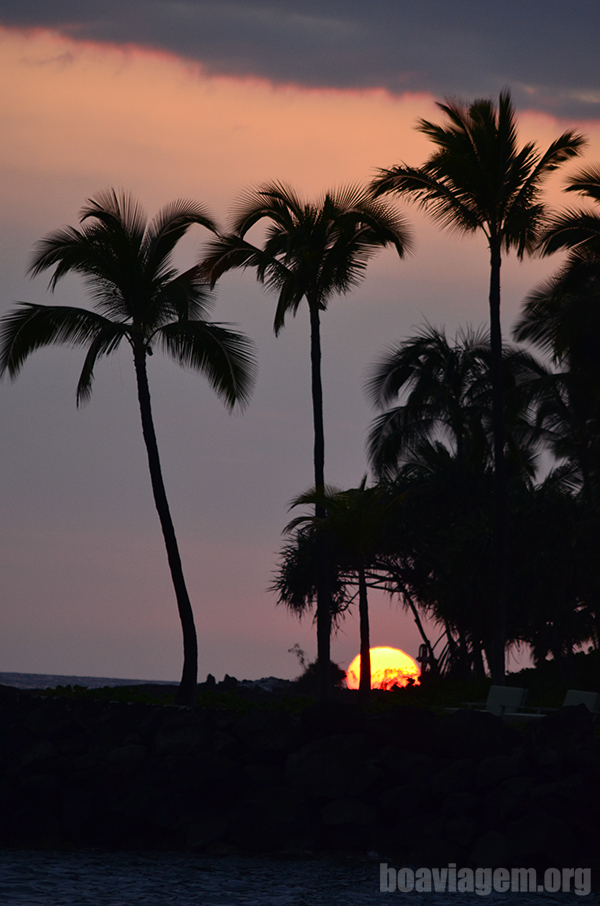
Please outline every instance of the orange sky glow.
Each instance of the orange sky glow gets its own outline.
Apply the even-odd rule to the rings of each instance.
[[[410,128],[424,107],[433,114],[433,103],[420,96],[396,100],[383,91],[355,92],[276,87],[264,81],[205,76],[200,68],[161,53],[68,41],[51,33],[4,30],[0,32],[0,77],[12,88],[3,97],[3,123],[9,142],[2,145],[3,166],[19,171],[41,168],[56,179],[75,170],[89,178],[106,179],[118,175],[126,184],[153,185],[155,197],[202,188],[206,201],[216,206],[248,184],[274,178],[293,180],[306,194],[321,192],[332,184],[368,179],[376,160],[394,160],[400,145],[407,156],[422,156],[426,142]]]
[[[393,96],[383,90],[347,91],[275,86],[263,80],[207,76],[199,66],[158,51],[72,41],[42,30],[23,31],[0,29],[0,78],[11,89],[2,96],[3,143],[0,153],[4,175],[38,175],[47,180],[74,179],[99,186],[116,181],[144,194],[148,207],[179,194],[198,195],[224,215],[230,198],[246,186],[272,178],[290,181],[309,196],[337,184],[368,180],[377,166],[388,166],[400,160],[418,163],[428,154],[427,141],[413,129],[418,117],[436,117],[434,99],[426,95]],[[566,125],[544,114],[520,113],[521,136],[532,136],[544,144]],[[600,124],[585,123],[590,142],[589,154],[600,153]],[[9,177],[5,186],[14,204],[23,202],[23,184]]]

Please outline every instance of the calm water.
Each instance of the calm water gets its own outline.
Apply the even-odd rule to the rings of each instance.
[[[449,902],[469,906],[483,902],[495,906],[506,903],[545,906],[549,904],[599,903],[596,893],[581,898],[572,894],[513,894],[417,893],[381,892],[379,888],[379,864],[337,859],[305,859],[301,860],[233,857],[215,858],[177,854],[133,854],[95,852],[63,853],[28,851],[0,851],[0,903],[4,906],[319,906],[386,906],[407,901],[413,906],[448,906]]]
[[[134,685],[147,683],[158,684],[156,680],[117,679],[115,678],[40,674],[0,672],[0,685],[5,685],[20,689],[39,689],[54,688],[59,685],[78,685],[90,688],[101,688],[107,686],[115,686]],[[165,685],[179,685],[175,682],[165,682]]]

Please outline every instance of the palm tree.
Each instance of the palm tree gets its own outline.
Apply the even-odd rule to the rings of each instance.
[[[551,375],[540,389],[540,421],[546,431],[555,455],[575,462],[585,499],[591,501],[597,490],[600,473],[600,223],[600,211],[592,209],[569,209],[552,217],[539,245],[543,254],[548,255],[561,250],[568,250],[567,259],[558,272],[527,297],[514,333],[518,340],[532,342],[551,357],[559,371]],[[566,191],[575,192],[600,204],[600,166],[587,168],[568,179]]]
[[[453,101],[438,105],[446,117],[447,123],[441,126],[421,119],[418,127],[437,147],[421,168],[402,165],[382,170],[372,183],[374,197],[389,193],[412,196],[443,226],[466,233],[483,232],[487,240],[490,257],[490,283],[489,294],[495,487],[496,577],[497,594],[495,639],[492,672],[495,683],[504,683],[507,594],[507,510],[504,453],[505,442],[502,377],[502,345],[500,315],[500,277],[502,253],[514,249],[520,259],[535,248],[545,217],[541,196],[541,187],[545,177],[566,161],[579,153],[584,143],[583,137],[571,131],[565,132],[542,154],[532,142],[519,148],[514,109],[509,91],[500,94],[497,108],[492,100],[479,99],[468,105]]]
[[[150,223],[132,196],[109,189],[88,200],[80,215],[80,228],[66,227],[53,232],[39,242],[29,271],[33,276],[53,268],[50,288],[54,290],[59,280],[71,271],[81,276],[91,293],[94,309],[21,303],[0,321],[0,375],[7,371],[14,379],[28,356],[40,347],[60,344],[88,347],[77,389],[77,404],[86,402],[91,395],[95,364],[99,358],[115,351],[124,339],[129,343],[133,355],[144,442],[146,447],[154,500],[161,524],[183,632],[184,666],[176,701],[181,704],[193,704],[197,679],[197,642],[193,616],[164,485],[152,415],[146,361],[156,345],[180,364],[201,372],[229,408],[247,402],[253,381],[254,363],[252,344],[243,335],[206,320],[210,297],[198,266],[178,275],[171,262],[174,247],[194,223],[216,232],[215,224],[202,206],[193,202],[177,201],[164,208]]]
[[[324,468],[324,436],[321,361],[320,317],[333,295],[346,294],[361,281],[369,259],[380,249],[391,244],[402,258],[411,243],[403,219],[388,206],[369,197],[367,193],[355,187],[329,193],[315,203],[305,202],[290,188],[280,183],[272,183],[250,192],[240,201],[230,234],[211,241],[204,265],[213,286],[222,274],[234,268],[253,268],[260,283],[279,294],[273,328],[277,336],[288,313],[295,315],[304,298],[308,306],[311,335],[311,379],[314,437],[314,480],[317,491],[325,487]],[[324,698],[328,695],[331,621],[326,571],[323,565],[317,587],[317,626],[320,697]],[[252,244],[245,238],[251,228],[264,220],[268,225],[264,243],[261,248]],[[321,518],[326,514],[318,505],[315,514]],[[324,564],[326,558],[323,554],[318,559]]]
[[[568,250],[569,254],[565,271],[572,271],[579,265],[594,260],[597,266],[600,262],[600,212],[593,209],[569,209],[552,217],[541,238],[540,246],[543,254],[548,255],[560,250]],[[565,191],[576,193],[600,205],[600,166],[596,165],[584,169],[567,180]]]
[[[540,387],[538,419],[554,455],[563,461],[562,471],[566,473],[570,491],[578,491],[573,519],[576,535],[572,548],[576,553],[576,583],[571,580],[571,610],[578,620],[582,614],[572,605],[584,602],[584,611],[593,619],[596,642],[600,636],[600,613],[598,607],[598,528],[598,501],[600,489],[600,211],[600,165],[588,167],[570,177],[565,189],[593,202],[594,207],[570,208],[552,217],[540,240],[540,250],[545,256],[565,249],[568,253],[566,260],[556,273],[525,299],[522,315],[513,331],[517,339],[531,342],[550,356],[556,369]],[[541,637],[544,644],[552,642],[552,636],[557,630],[554,624],[549,638]],[[565,617],[561,614],[555,624],[566,625]],[[579,586],[579,594],[572,592],[573,586]]]
[[[597,522],[597,508],[587,508],[582,497],[573,493],[570,469],[561,467],[551,472],[541,484],[534,488],[523,488],[512,500],[514,534],[511,539],[515,552],[511,577],[517,604],[513,629],[518,639],[529,645],[536,665],[544,661],[549,651],[566,681],[574,679],[569,674],[574,649],[594,637],[594,622],[597,618],[597,596],[591,593],[587,582],[597,571],[597,548],[589,559],[589,539],[596,534],[592,529]]]
[[[268,590],[278,593],[278,604],[282,604],[301,620],[317,602],[316,534],[317,530],[314,522],[309,521],[293,531],[285,531],[290,536],[280,552],[280,565],[275,575],[275,580]],[[329,574],[328,578],[331,597],[331,613],[334,622],[346,611],[351,602],[348,595],[344,576],[340,565],[332,555],[328,559]]]
[[[371,688],[370,639],[366,569],[373,562],[391,515],[392,508],[397,504],[398,498],[388,499],[382,487],[376,486],[366,488],[366,475],[358,488],[343,490],[328,486],[321,490],[311,489],[293,501],[292,506],[313,505],[326,513],[324,517],[313,515],[298,516],[287,525],[286,532],[307,525],[326,536],[338,568],[346,572],[355,572],[358,583],[360,633],[360,668],[359,697],[363,704],[369,704]]]
[[[369,458],[378,474],[390,477],[398,467],[401,458],[417,448],[422,441],[439,435],[447,436],[455,448],[457,461],[462,464],[467,454],[465,447],[470,438],[472,446],[476,437],[483,448],[487,447],[482,414],[489,406],[489,343],[486,335],[468,330],[458,334],[454,345],[449,342],[444,332],[427,325],[417,336],[408,339],[389,349],[371,369],[366,391],[373,403],[381,409],[405,392],[406,397],[403,405],[390,408],[375,420],[369,435]]]
[[[406,603],[412,598],[414,605],[445,632],[448,650],[440,657],[446,671],[468,675],[474,670],[483,676],[482,649],[490,659],[490,603],[493,599],[489,579],[491,560],[490,530],[491,476],[489,461],[475,461],[469,456],[462,464],[454,451],[439,441],[424,440],[406,456],[395,476],[393,490],[406,496],[402,524],[393,525],[389,538],[387,555],[381,559],[381,566],[387,569],[391,582]]]
[[[536,432],[552,455],[561,462],[561,470],[573,488],[581,492],[585,502],[594,507],[600,485],[600,372],[598,366],[600,350],[597,335],[589,335],[589,352],[596,346],[596,358],[579,358],[575,355],[562,355],[558,362],[562,369],[554,371],[540,367],[539,377],[531,386],[532,395],[535,399],[536,419]],[[521,321],[519,335],[525,337],[528,331],[526,323]],[[595,298],[596,306],[600,300]]]
[[[368,441],[369,458],[378,477],[393,479],[402,461],[416,452],[424,441],[439,439],[449,442],[456,457],[457,472],[466,479],[467,469],[487,468],[492,458],[490,356],[489,335],[483,331],[459,330],[453,344],[443,331],[426,324],[420,333],[392,347],[372,366],[366,389],[371,401],[380,408],[403,396],[403,403],[385,411],[373,422]],[[531,355],[513,346],[503,348],[503,384],[505,396],[507,446],[511,465],[529,472],[535,431],[530,421],[530,383],[539,376],[541,366]]]

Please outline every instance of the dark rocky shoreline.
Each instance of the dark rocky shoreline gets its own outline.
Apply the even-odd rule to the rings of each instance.
[[[348,702],[334,701],[325,707],[310,703],[298,716],[264,693],[243,713],[230,708],[178,708],[174,706],[44,696],[2,687],[0,691],[0,845],[6,847],[176,850],[212,854],[341,852],[415,865],[582,867],[600,868],[600,741],[594,736],[591,716],[583,706],[565,708],[518,729],[485,712],[461,711],[437,718],[431,711],[396,704],[369,716]]]

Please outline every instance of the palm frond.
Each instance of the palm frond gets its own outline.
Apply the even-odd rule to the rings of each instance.
[[[98,314],[84,309],[58,306],[45,306],[27,303],[20,303],[0,320],[0,376],[7,371],[12,378],[16,377],[28,356],[37,349],[47,346],[64,344],[68,346],[85,345],[94,341],[100,333],[112,323]]]
[[[367,441],[367,457],[371,467],[380,480],[392,479],[396,473],[402,460],[416,450],[433,431],[437,420],[433,415],[428,418],[422,408],[417,411],[405,406],[392,408],[375,419],[369,430]]]
[[[49,284],[49,288],[53,290],[60,279],[72,270],[81,273],[88,273],[89,243],[85,234],[73,227],[66,226],[50,233],[43,239],[38,241],[35,246],[35,252],[28,270],[29,274],[34,277],[56,265],[56,269]]]
[[[105,324],[90,344],[78,383],[76,394],[77,405],[85,404],[91,398],[92,387],[94,376],[94,368],[97,361],[101,356],[110,354],[117,349],[123,338],[127,336],[128,330],[126,325],[109,322]]]
[[[242,237],[255,225],[266,218],[289,230],[293,223],[301,221],[306,211],[306,206],[292,188],[280,182],[275,181],[249,190],[242,195],[235,207],[231,228],[233,232]]]
[[[163,284],[155,298],[155,304],[160,317],[160,321],[158,327],[174,319],[182,321],[193,320],[205,320],[215,304],[215,296],[211,291],[201,265],[197,265],[187,271],[177,275]]]
[[[181,365],[201,372],[207,379],[211,387],[225,402],[231,409],[236,404],[243,408],[248,402],[255,382],[256,371],[255,345],[245,336],[219,324],[200,321],[172,323],[161,327],[157,335],[165,351]]]
[[[71,271],[83,277],[98,308],[106,315],[123,319],[134,316],[139,307],[140,299],[146,299],[151,293],[149,282],[144,270],[140,252],[143,233],[133,236],[113,211],[107,212],[107,217],[99,217],[99,208],[93,206],[84,219],[93,221],[84,223],[81,229],[65,227],[51,233],[36,244],[29,272],[34,277],[44,271],[55,268],[48,287],[54,291],[59,280]]]
[[[401,165],[388,169],[379,169],[379,176],[372,181],[371,186],[375,198],[390,192],[416,201],[419,207],[428,211],[437,222],[451,230],[473,231],[481,227],[481,217],[470,201],[467,194],[456,191],[458,180],[440,178],[442,168],[437,161],[427,163],[421,168],[417,168]]]
[[[564,249],[575,250],[582,247],[593,247],[600,257],[600,217],[597,212],[570,208],[552,217],[542,235],[539,246],[542,255],[547,256]]]
[[[206,245],[207,253],[200,265],[212,288],[223,274],[232,269],[256,268],[258,273],[265,274],[271,265],[275,265],[277,269],[284,267],[260,249],[239,236],[232,233],[211,241]]]
[[[564,191],[569,192],[575,192],[595,201],[600,201],[600,165],[589,165],[585,167],[577,173],[570,176],[567,181]]]
[[[80,223],[92,218],[111,230],[117,229],[128,236],[132,246],[138,249],[141,247],[146,229],[147,215],[143,208],[131,193],[122,190],[118,191],[111,187],[100,191],[94,196],[87,200],[80,212]]]
[[[192,225],[196,224],[204,227],[214,233],[218,233],[218,229],[215,221],[204,206],[196,202],[180,199],[164,207],[148,224],[145,237],[145,254],[147,266],[151,274],[156,278],[160,278],[169,267],[172,252],[177,244],[186,234]]]

